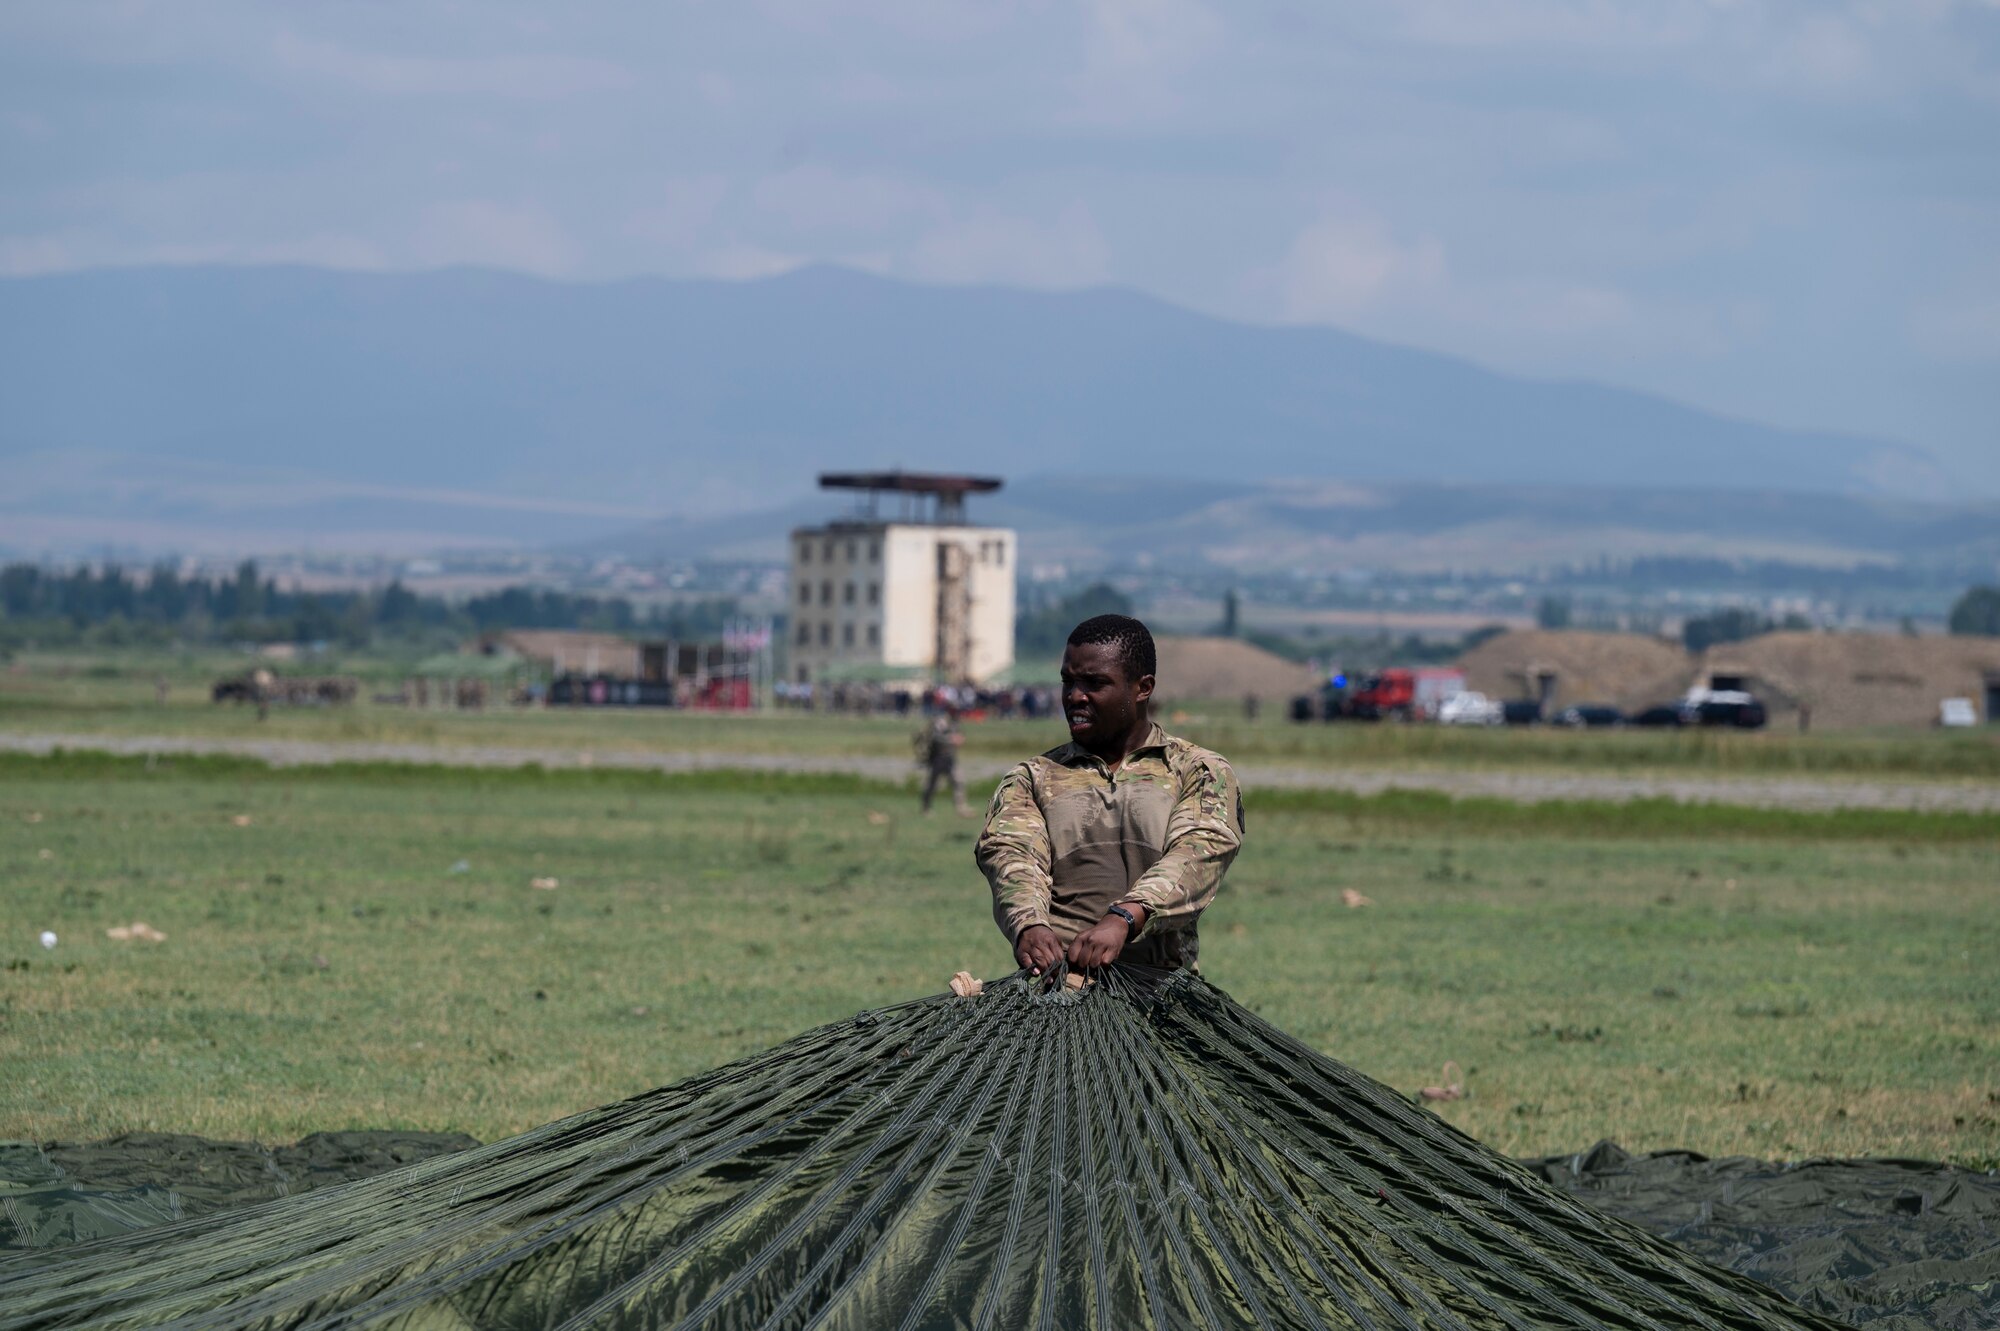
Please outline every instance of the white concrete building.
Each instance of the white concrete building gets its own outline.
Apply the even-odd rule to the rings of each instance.
[[[998,489],[999,481],[895,472],[821,477],[822,486],[867,491],[866,512],[819,527],[797,529],[791,534],[790,674],[797,683],[836,680],[987,682],[1013,665],[1017,539],[1013,530],[965,523],[963,497],[969,491]],[[904,496],[902,520],[884,519],[873,511],[884,493]]]

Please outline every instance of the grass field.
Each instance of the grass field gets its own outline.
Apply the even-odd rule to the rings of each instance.
[[[86,1138],[137,1128],[276,1140],[347,1126],[462,1129],[488,1139],[669,1081],[862,1008],[940,990],[954,968],[992,975],[1010,968],[969,855],[973,822],[917,818],[910,792],[848,779],[332,768],[273,773],[240,761],[70,758],[0,760],[0,1138]],[[1607,1135],[1628,1145],[1778,1156],[1887,1154],[1992,1162],[2000,1150],[2000,829],[1972,817],[1889,812],[1870,817],[1652,806],[1549,809],[1290,792],[1251,802],[1249,845],[1203,929],[1205,973],[1281,1026],[1404,1091],[1436,1082],[1447,1059],[1459,1063],[1471,1095],[1439,1112],[1512,1153],[1574,1149]],[[166,934],[165,942],[112,941],[105,929],[140,919]],[[44,927],[63,935],[54,952],[34,941]],[[1343,907],[1344,887],[1374,904]]]
[[[480,713],[427,712],[363,701],[351,707],[276,709],[261,723],[251,708],[209,703],[208,682],[246,666],[241,656],[133,657],[114,660],[28,653],[0,674],[0,730],[45,733],[279,739],[613,751],[655,750],[909,757],[913,720],[788,712],[747,715],[496,707]],[[1419,770],[1516,769],[1648,773],[1691,772],[1730,776],[1796,775],[1938,781],[2000,780],[2000,729],[1823,733],[1686,731],[1578,732],[1549,728],[1491,730],[1440,726],[1291,724],[1273,704],[1254,722],[1244,721],[1238,704],[1191,702],[1166,718],[1173,729],[1247,764]],[[1010,758],[1061,742],[1054,722],[995,721],[969,725],[965,753],[978,758]],[[167,705],[155,702],[154,679],[164,673],[171,683]],[[363,686],[364,698],[390,681]],[[382,671],[382,661],[363,661],[367,670]]]

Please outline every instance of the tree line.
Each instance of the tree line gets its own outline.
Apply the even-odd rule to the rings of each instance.
[[[385,640],[456,636],[503,629],[532,628],[652,633],[675,638],[718,637],[725,621],[739,613],[734,599],[722,598],[640,608],[627,599],[514,586],[456,601],[412,591],[397,580],[379,588],[312,591],[284,588],[246,559],[230,574],[184,576],[165,564],[139,573],[116,565],[55,570],[28,563],[0,566],[0,640],[57,644],[80,641],[101,644],[185,642],[326,642],[358,647]]]

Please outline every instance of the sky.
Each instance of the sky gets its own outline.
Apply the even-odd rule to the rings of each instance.
[[[1772,423],[1877,434],[1930,448],[1975,491],[2000,495],[2000,0],[978,0],[744,0],[616,5],[505,0],[11,0],[0,8],[0,276],[144,263],[303,263],[380,271],[478,263],[571,280],[650,275],[754,278],[825,260],[911,280],[1063,288],[1118,284],[1243,322],[1328,324],[1538,377],[1605,381]]]

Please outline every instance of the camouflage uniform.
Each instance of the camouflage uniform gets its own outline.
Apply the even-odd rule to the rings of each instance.
[[[991,884],[996,922],[1011,943],[1029,926],[1048,925],[1065,944],[1103,919],[1112,903],[1130,900],[1146,906],[1145,924],[1119,959],[1164,968],[1194,966],[1197,956],[1196,920],[1214,896],[1242,841],[1243,815],[1237,780],[1224,758],[1152,726],[1144,744],[1113,773],[1102,760],[1072,742],[1016,766],[999,782],[974,856]]]
[[[955,721],[947,714],[939,714],[916,738],[921,760],[927,768],[927,774],[921,801],[922,811],[928,813],[938,786],[942,783],[949,788],[955,810],[962,816],[969,816],[970,812],[966,805],[963,783],[957,773],[957,756],[961,736]]]

